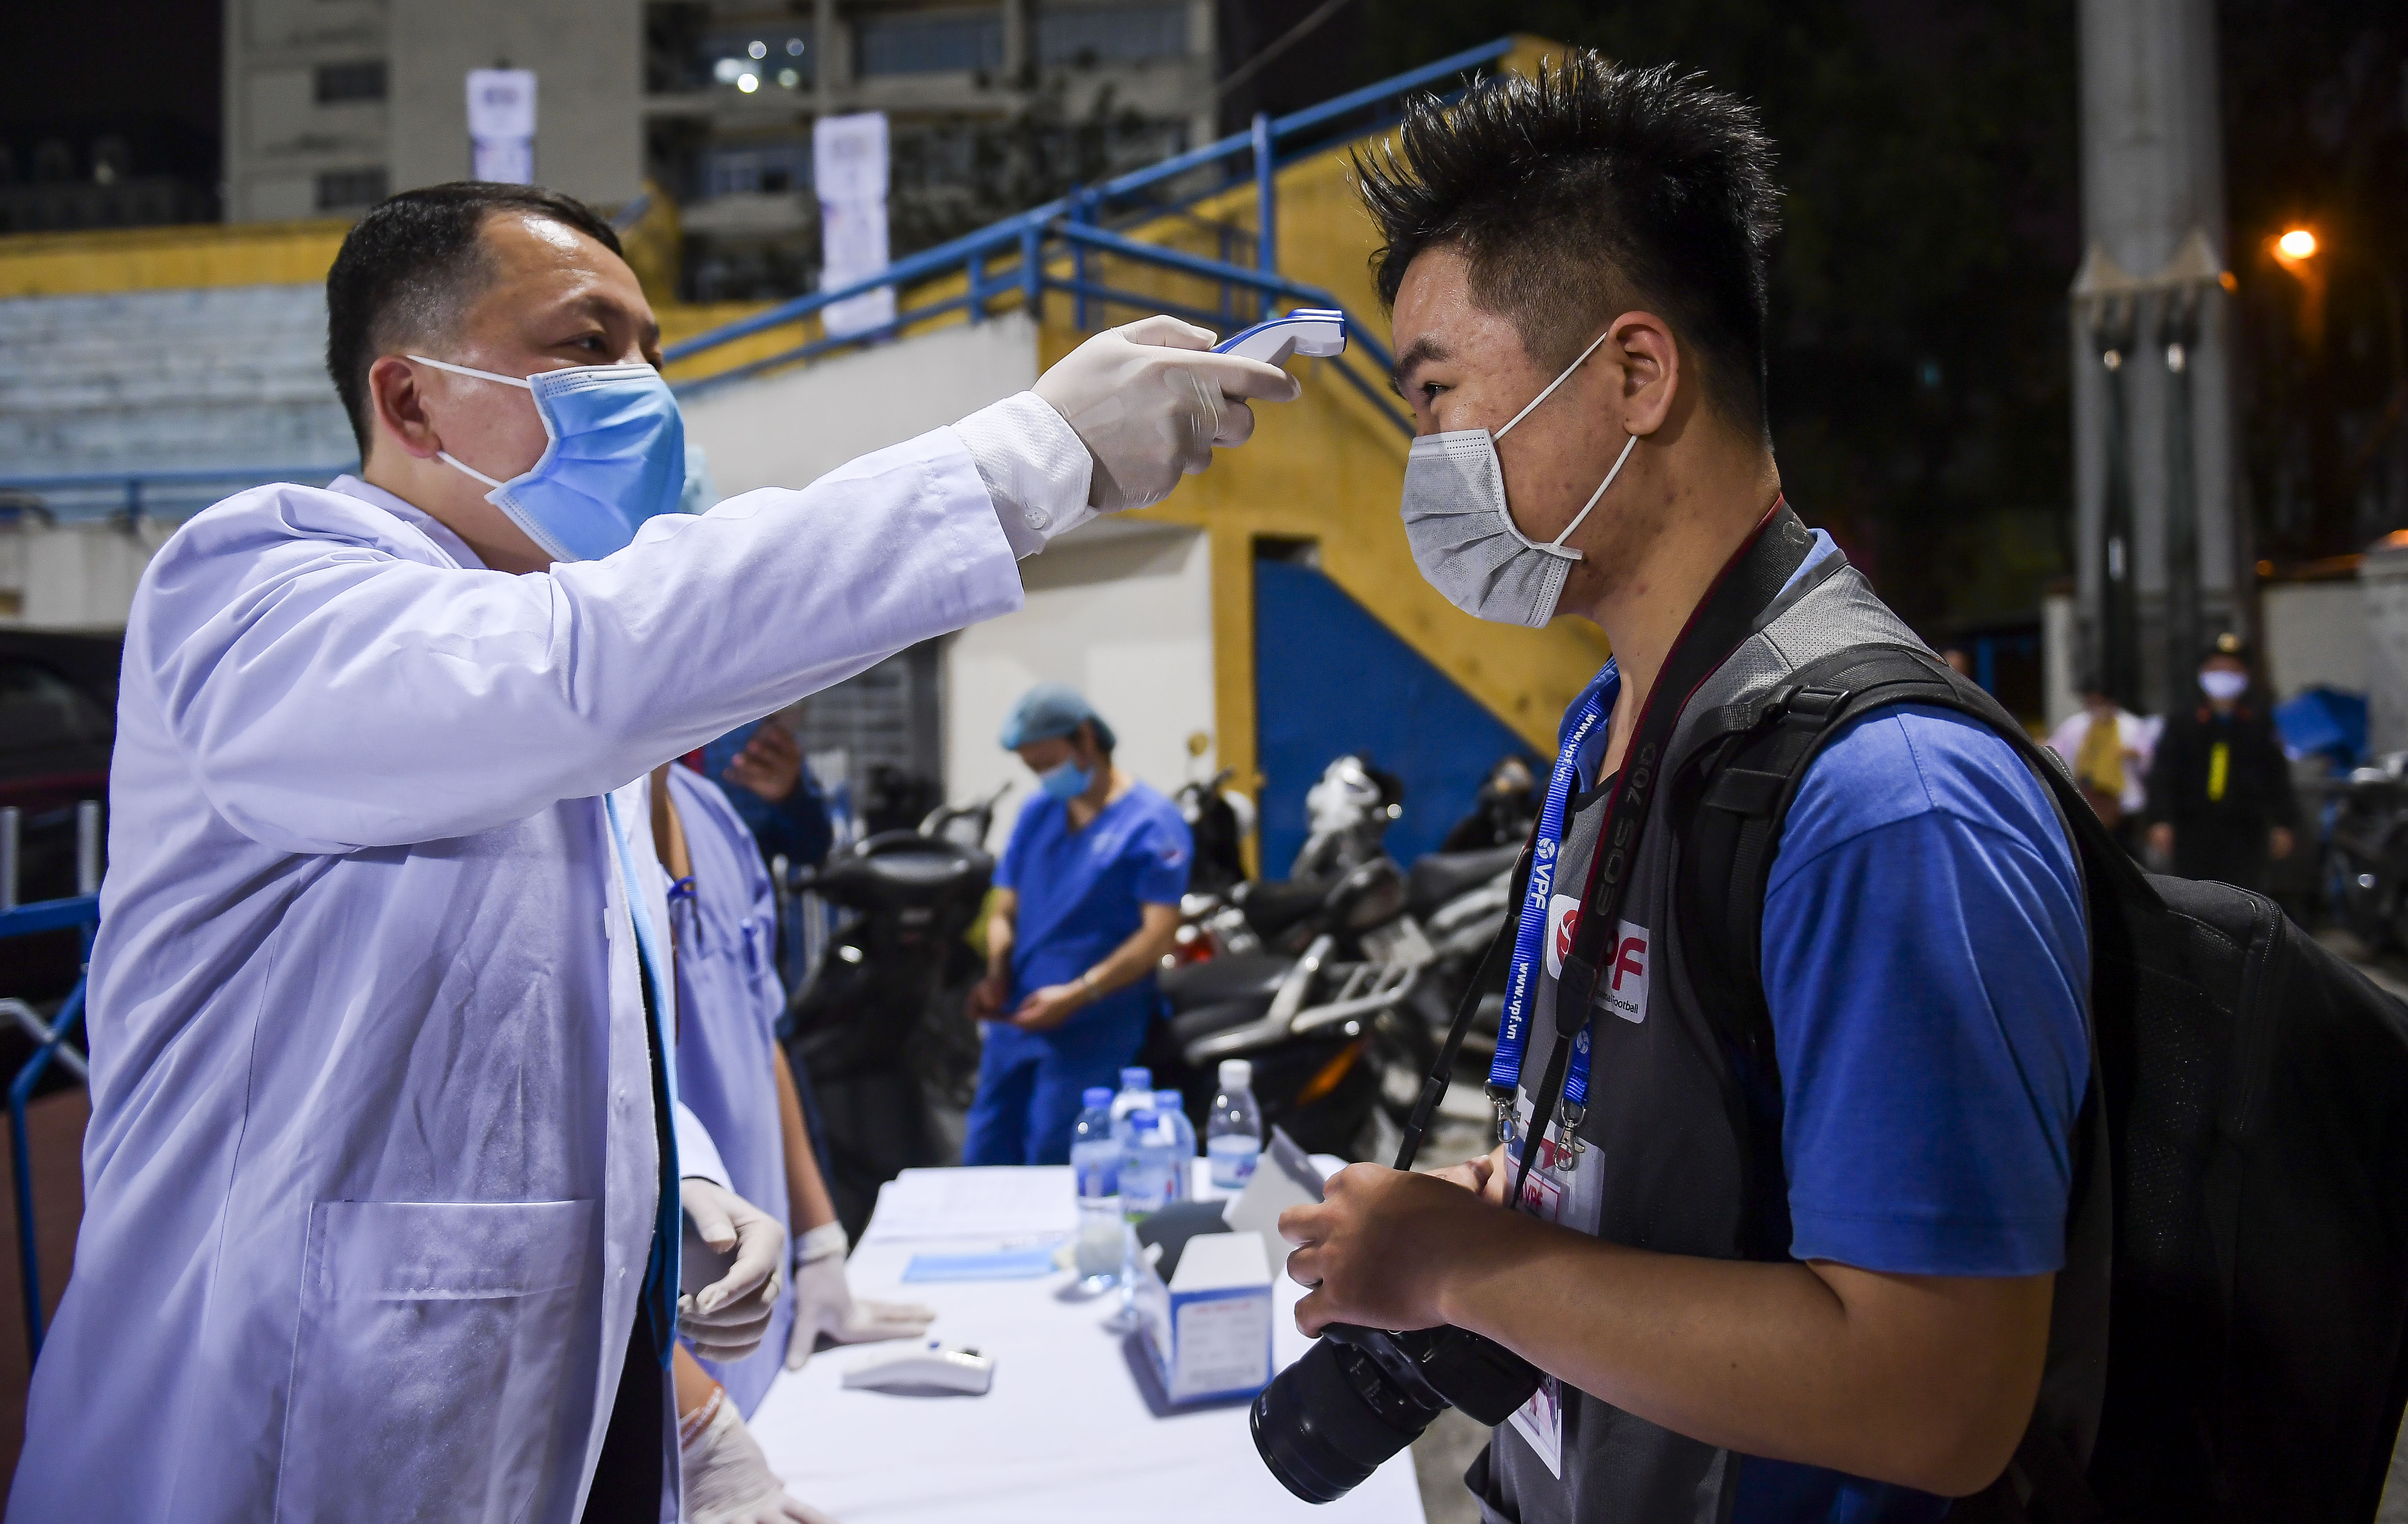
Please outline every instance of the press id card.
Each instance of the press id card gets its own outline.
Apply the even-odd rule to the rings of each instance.
[[[1593,1234],[1600,1218],[1601,1172],[1596,1167],[1593,1151],[1577,1154],[1568,1159],[1557,1151],[1552,1131],[1542,1141],[1519,1199],[1520,1210],[1546,1221]],[[1561,1479],[1564,1395],[1561,1384],[1554,1375],[1543,1375],[1534,1395],[1511,1416],[1510,1422],[1557,1479]],[[1529,1125],[1530,1106],[1526,1094],[1518,1097],[1515,1137],[1504,1161],[1508,1172],[1518,1172],[1521,1143]]]

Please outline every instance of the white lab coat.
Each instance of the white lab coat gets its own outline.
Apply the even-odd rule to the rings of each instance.
[[[699,516],[655,517],[621,555],[521,577],[492,572],[424,514],[361,482],[255,488],[200,513],[168,539],[143,577],[129,621],[111,785],[110,859],[90,984],[93,1107],[76,1269],[37,1367],[8,1519],[573,1521],[580,1511],[625,1351],[654,1217],[658,1165],[636,948],[600,798],[664,761],[922,639],[1020,607],[1022,587],[994,504],[956,432],[940,430],[856,461],[801,491],[759,490]],[[638,863],[653,860],[638,787],[620,807]]]
[[[679,1020],[677,1058],[681,1103],[712,1137],[728,1188],[793,1230],[779,1094],[773,1066],[786,1062],[773,1031],[786,1000],[775,964],[777,924],[773,887],[752,835],[717,784],[681,765],[665,774],[686,837],[696,893],[667,908],[674,935]],[[749,1419],[781,1372],[795,1313],[792,1278],[782,1287],[763,1347],[740,1361],[701,1361]]]

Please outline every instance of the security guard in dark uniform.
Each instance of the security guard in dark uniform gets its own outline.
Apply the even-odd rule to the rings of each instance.
[[[2150,769],[2148,811],[2150,847],[2172,859],[2172,871],[2182,877],[2216,881],[2263,892],[2270,860],[2289,855],[2300,814],[2286,760],[2269,716],[2243,699],[2251,685],[2247,647],[2236,634],[2219,635],[2203,657],[2198,678],[2202,698],[2193,712],[2169,716]]]

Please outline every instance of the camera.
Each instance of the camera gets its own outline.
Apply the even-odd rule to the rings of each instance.
[[[1500,1425],[1534,1393],[1541,1378],[1539,1370],[1491,1340],[1453,1326],[1397,1333],[1332,1323],[1316,1344],[1261,1391],[1250,1410],[1251,1434],[1268,1468],[1292,1493],[1312,1503],[1329,1502],[1346,1494],[1420,1435],[1443,1409],[1453,1405],[1486,1427]]]

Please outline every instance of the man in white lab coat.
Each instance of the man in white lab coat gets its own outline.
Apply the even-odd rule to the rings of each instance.
[[[675,1517],[676,1449],[664,1371],[676,1256],[663,1253],[670,1085],[657,1010],[665,942],[649,824],[628,787],[651,768],[918,640],[1021,606],[1015,559],[1098,510],[1150,502],[1252,427],[1242,400],[1293,396],[1294,381],[1269,367],[1194,352],[1209,336],[1163,318],[1096,337],[1019,395],[793,490],[759,490],[697,516],[669,512],[682,481],[681,427],[656,373],[658,327],[607,225],[576,202],[528,188],[459,184],[396,195],[357,223],[329,276],[329,367],[363,444],[360,477],[242,492],[182,525],[146,571],[129,619],[112,783],[110,861],[90,983],[93,1108],[77,1268],[37,1367],[8,1519],[567,1521]]]

